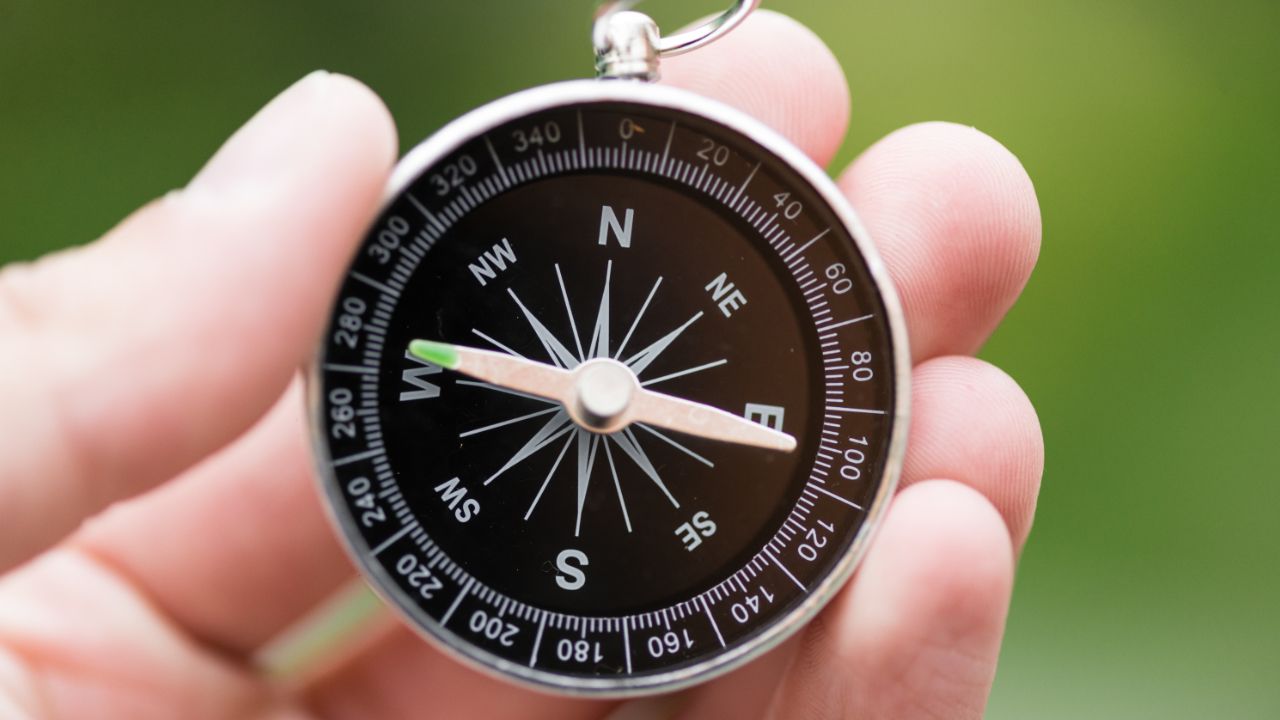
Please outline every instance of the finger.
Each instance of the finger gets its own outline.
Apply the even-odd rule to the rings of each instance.
[[[867,150],[843,175],[840,182],[884,259],[902,302],[914,361],[949,354],[972,354],[986,340],[1021,292],[1038,257],[1041,235],[1040,211],[1032,183],[1017,158],[992,138],[974,129],[947,123],[930,123],[910,126],[891,134]]]
[[[319,716],[334,720],[365,720],[373,718],[507,718],[569,720],[600,717],[610,706],[610,701],[595,701],[537,693],[481,673],[447,656],[402,626],[390,633],[344,669],[312,689],[308,697],[308,706]]]
[[[941,354],[972,354],[988,336],[1022,290],[1038,255],[1041,230],[1038,204],[1032,184],[1017,159],[995,141],[973,129],[942,123],[932,123],[899,130],[871,148],[842,176],[841,183],[884,258],[903,301],[914,358],[921,360]],[[848,119],[848,90],[837,60],[819,39],[804,27],[780,14],[760,11],[729,35],[698,52],[663,61],[663,81],[728,103],[760,119],[791,140],[822,165],[829,161],[842,141]]]
[[[900,720],[981,717],[994,675],[1012,585],[1013,559],[1009,537],[996,510],[978,492],[950,480],[919,483],[898,496],[854,582],[805,631],[798,654],[772,702],[769,717],[815,720],[858,717]]]
[[[761,10],[754,13],[739,27],[715,42],[695,52],[664,60],[661,66],[663,83],[687,89],[736,107],[770,126],[804,151],[821,166],[829,163],[843,141],[849,117],[849,94],[844,75],[834,55],[814,33],[793,19],[775,12]]]
[[[971,357],[951,356],[925,361],[913,370],[910,440],[902,474],[903,488],[930,478],[947,477],[964,483],[982,493],[997,508],[1007,525],[1016,550],[1021,548],[1030,531],[1043,469],[1043,441],[1035,409],[1017,383],[997,367]]]
[[[699,720],[703,718],[731,718],[742,720],[761,717],[778,687],[780,680],[792,661],[799,646],[799,637],[793,637],[764,655],[722,677],[687,691],[678,706],[678,712],[663,716],[678,720]]]
[[[245,656],[328,596],[353,572],[324,517],[313,488],[298,387],[294,387],[246,437],[170,484],[121,505],[89,524],[75,539],[75,545],[116,572],[204,644]],[[401,627],[387,639],[379,640],[340,673],[326,678],[314,692],[315,705],[323,717],[406,717],[408,708],[421,708],[428,691],[450,698],[440,709],[459,709],[458,717],[500,717],[545,711],[547,718],[578,711],[578,703],[549,698],[501,683],[467,669]],[[424,689],[425,677],[437,679]]]
[[[320,73],[305,78],[270,104],[227,143],[186,189],[147,206],[93,245],[0,273],[0,396],[7,411],[0,418],[0,433],[9,445],[0,462],[0,570],[59,539],[87,515],[162,481],[238,435],[270,406],[315,342],[332,289],[355,241],[376,208],[395,150],[394,131],[385,108],[366,88],[347,78]]]
[[[1043,446],[1035,411],[1017,384],[999,369],[975,358],[952,356],[928,361],[916,367],[913,376],[911,441],[902,477],[903,489],[940,477],[951,477],[981,492],[999,511],[1017,549],[1024,543],[1034,512],[1043,461]],[[716,716],[757,717],[777,685],[770,679],[782,675],[777,650],[758,662],[692,692],[678,717],[685,718]],[[792,656],[789,652],[780,656],[785,663]]]
[[[270,700],[265,687],[235,667],[204,651],[155,612],[146,598],[89,559],[62,549],[46,554],[0,581],[0,657],[9,654],[7,673],[12,684],[0,685],[0,697],[8,695],[31,706],[28,713],[3,717],[124,719],[174,717],[210,720],[253,717]]]
[[[128,580],[199,641],[231,654],[248,655],[338,588],[355,573],[327,521],[318,500],[307,445],[301,384],[296,381],[269,413],[240,441],[192,469],[179,479],[114,508],[88,524],[71,542]]]

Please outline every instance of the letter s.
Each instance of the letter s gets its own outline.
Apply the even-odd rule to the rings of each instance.
[[[586,554],[578,550],[568,549],[560,552],[557,558],[556,564],[557,570],[556,581],[559,587],[566,590],[578,590],[585,584],[585,574],[580,568],[574,565],[569,561],[575,561],[583,567],[590,565]]]
[[[468,522],[473,516],[478,515],[480,508],[480,504],[478,500],[474,499],[467,499],[455,510],[455,515],[458,521],[462,523]]]

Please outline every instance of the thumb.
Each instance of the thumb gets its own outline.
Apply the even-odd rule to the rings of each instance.
[[[375,212],[395,151],[394,128],[384,107],[369,90],[350,78],[315,72],[282,93],[231,138],[187,188],[146,206],[94,244],[0,272],[0,433],[6,448],[0,455],[0,572],[48,546],[105,505],[153,487],[236,437],[272,404],[316,340],[332,290],[356,242]]]

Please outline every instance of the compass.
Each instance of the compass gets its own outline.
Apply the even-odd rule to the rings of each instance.
[[[886,276],[855,217],[822,171],[775,133],[730,108],[685,92],[639,82],[574,80],[508,96],[456,120],[409,153],[394,172],[383,209],[360,246],[339,289],[309,383],[317,467],[336,526],[371,585],[423,635],[470,663],[516,681],[563,692],[623,695],[666,690],[710,678],[759,654],[799,628],[848,578],[894,486],[902,455],[908,370],[900,314]]]

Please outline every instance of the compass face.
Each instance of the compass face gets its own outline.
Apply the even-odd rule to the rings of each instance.
[[[631,693],[672,688],[721,672],[781,639],[819,606],[849,573],[896,477],[904,385],[896,308],[819,175],[770,134],[729,111],[676,91],[626,83],[579,82],[544,88],[505,99],[456,122],[405,158],[393,182],[393,194],[359,250],[338,295],[311,383],[317,451],[327,496],[349,547],[378,590],[430,637],[469,660],[519,680],[573,692]],[[795,449],[785,452],[640,420],[599,433],[548,392],[437,365],[408,350],[415,338],[496,352],[570,372],[589,361],[615,368],[642,392],[712,407],[795,437]]]

